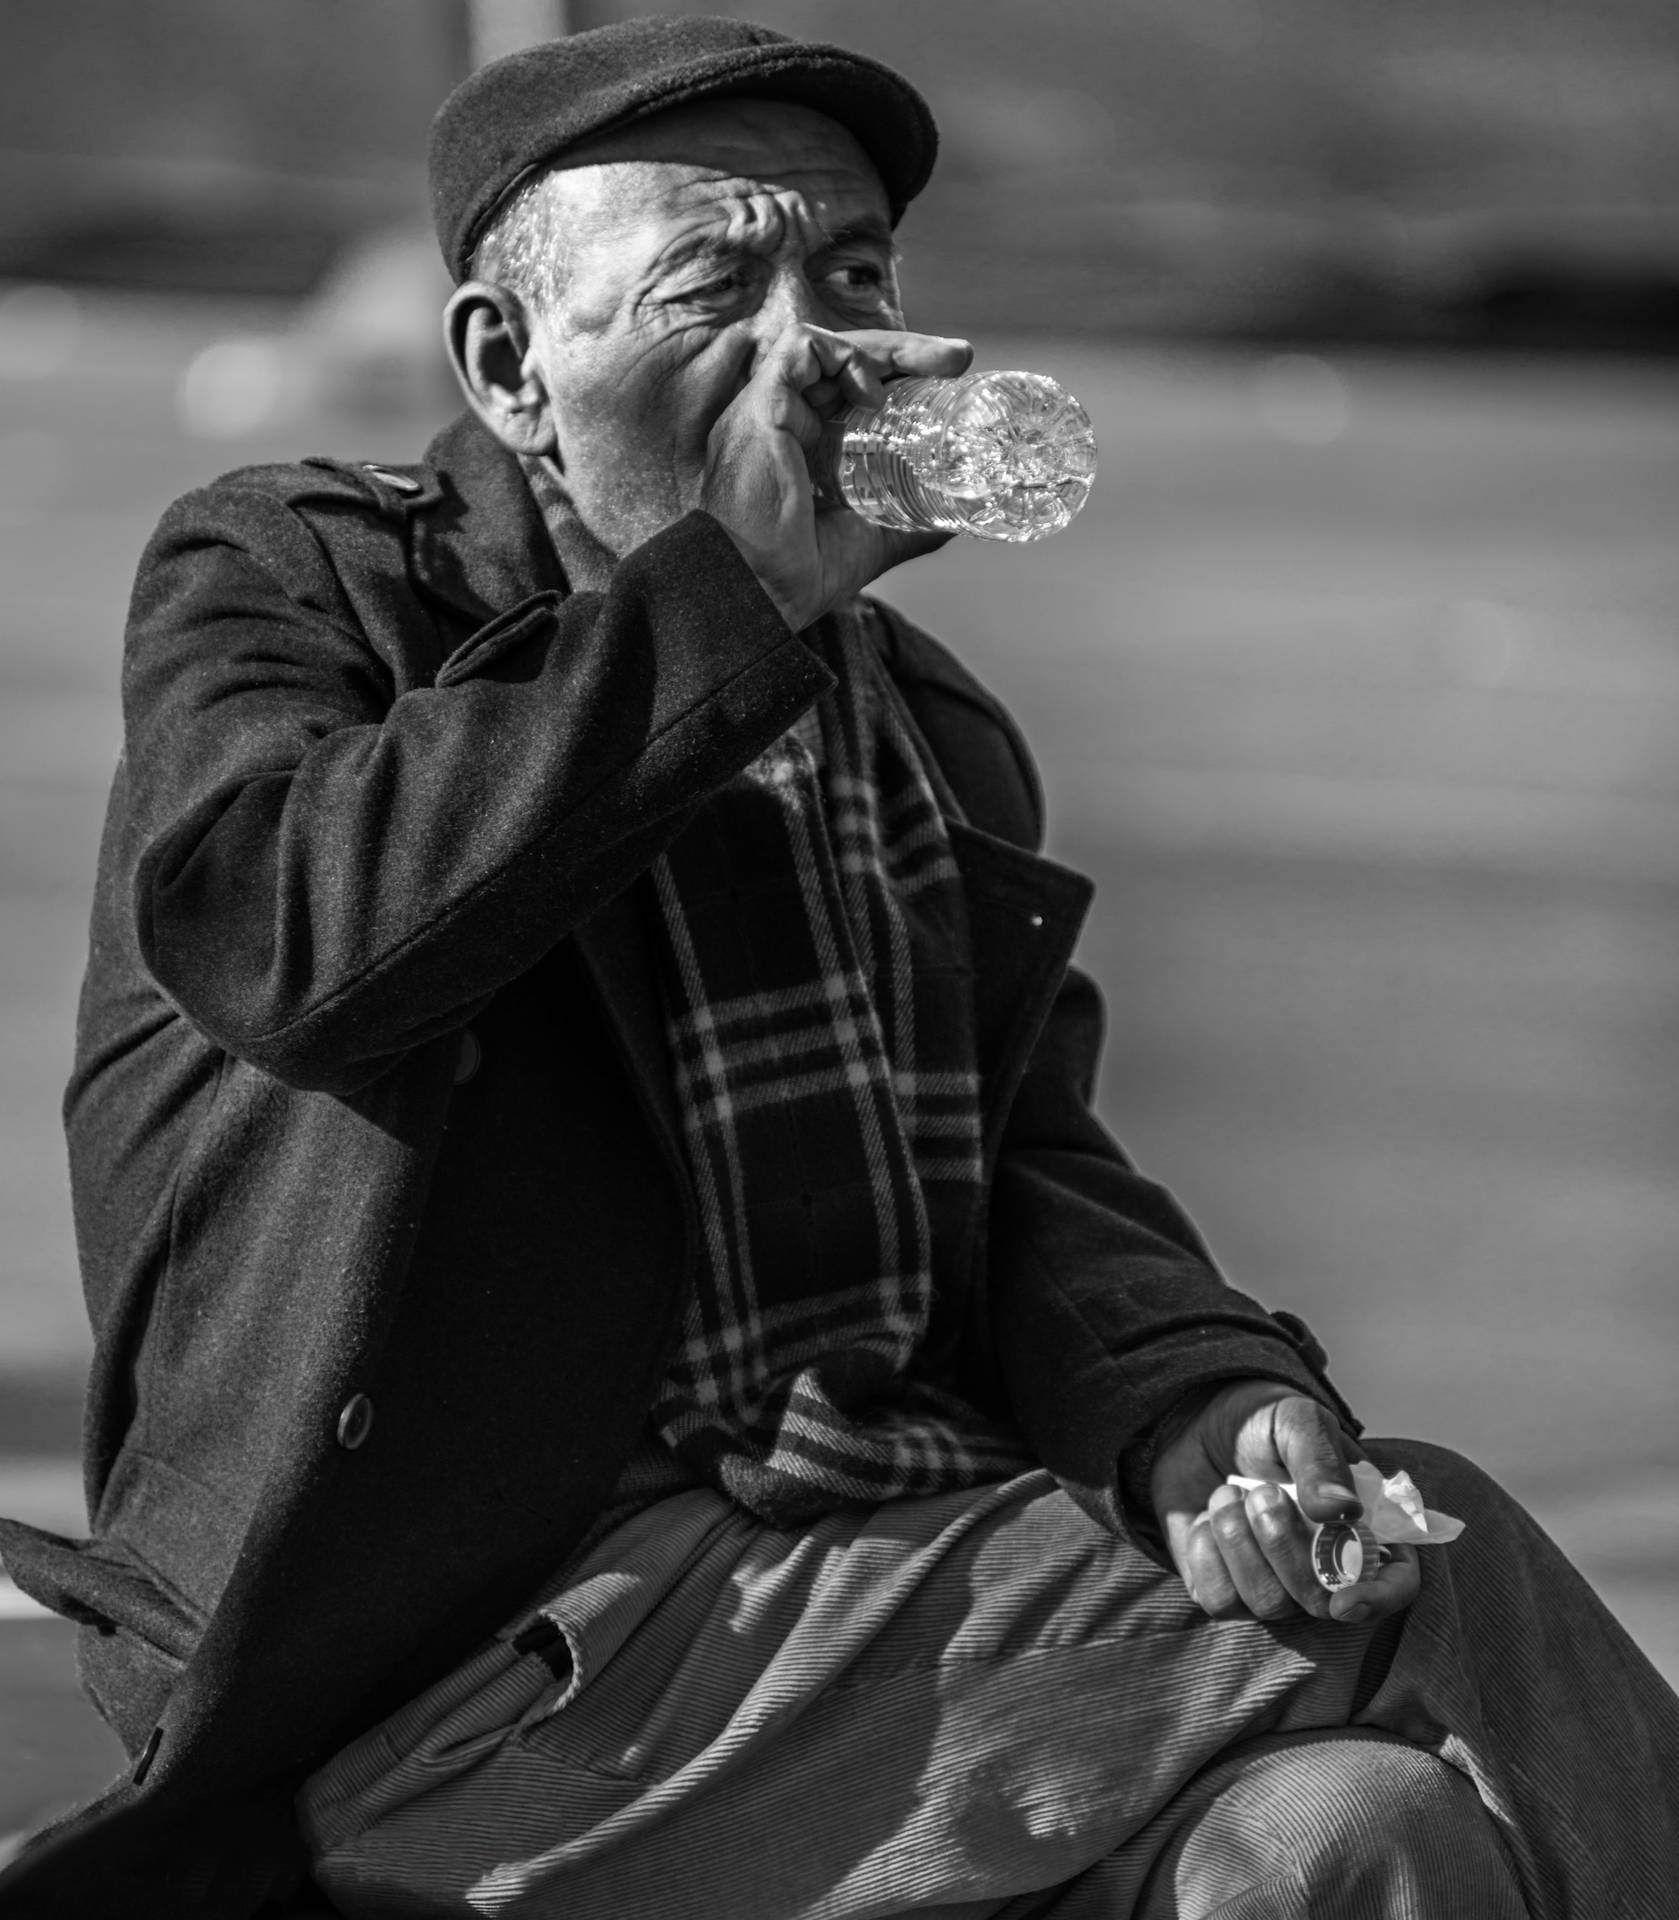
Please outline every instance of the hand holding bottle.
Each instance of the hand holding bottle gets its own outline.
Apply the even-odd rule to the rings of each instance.
[[[727,531],[788,625],[798,631],[899,562],[942,545],[949,532],[911,530],[905,522],[890,526],[844,511],[818,511],[810,469],[827,423],[847,409],[873,409],[889,398],[889,381],[958,375],[973,357],[967,342],[886,329],[838,332],[801,322],[789,328],[760,354],[750,376],[711,429],[706,460],[691,504],[709,511]]]

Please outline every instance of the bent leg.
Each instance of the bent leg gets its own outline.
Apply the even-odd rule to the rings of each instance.
[[[1527,1903],[1536,1916],[1584,1913],[1655,1917],[1669,1912],[1679,1880],[1679,1701],[1570,1563],[1522,1508],[1473,1464],[1446,1450],[1415,1442],[1370,1440],[1365,1445],[1380,1466],[1411,1470],[1432,1504],[1467,1521],[1465,1534],[1448,1549],[1424,1551],[1420,1599],[1400,1625],[1386,1676],[1350,1719],[1429,1748],[1473,1780],[1517,1862]]]
[[[1407,1615],[1378,1629],[1357,1685],[1339,1697],[1321,1663],[1314,1682],[1274,1704],[1267,1729],[1301,1741],[1328,1774],[1347,1762],[1335,1730],[1387,1734],[1422,1761],[1430,1778],[1471,1782],[1503,1848],[1497,1867],[1510,1869],[1531,1920],[1602,1914],[1620,1920],[1666,1920],[1679,1884],[1679,1701],[1569,1562],[1521,1507],[1473,1464],[1445,1450],[1413,1442],[1370,1439],[1367,1448],[1384,1470],[1410,1469],[1434,1505],[1467,1521],[1464,1537],[1446,1549],[1422,1553],[1422,1595]],[[1261,1873],[1229,1827],[1241,1793],[1209,1810],[1216,1817],[1198,1836],[1186,1825],[1169,1841],[1162,1826],[1226,1780],[1226,1768],[1261,1748],[1241,1730],[1146,1828],[1061,1888],[971,1911],[990,1920],[1130,1920],[1156,1853],[1174,1843],[1191,1892],[1200,1892],[1199,1874],[1232,1862]],[[1345,1630],[1295,1621],[1270,1632],[1274,1646],[1297,1645],[1320,1663],[1344,1645]],[[1204,1661],[1226,1651],[1256,1657],[1242,1623],[1222,1623],[1202,1639]],[[1173,1913],[1164,1880],[1149,1883],[1148,1920]],[[1209,1908],[1223,1920],[1292,1908],[1238,1905]],[[1479,1913],[1481,1905],[1466,1899],[1444,1912]]]
[[[980,1910],[984,1920],[1312,1920],[1315,1915],[1357,1920],[1530,1920],[1509,1859],[1470,1781],[1433,1755],[1390,1737],[1349,1732],[1268,1737],[1245,1743],[1202,1771],[1146,1828],[1066,1886]]]
[[[1041,1471],[977,1492],[836,1515],[795,1533],[764,1528],[706,1494],[681,1495],[633,1521],[545,1599],[538,1621],[573,1643],[570,1683],[548,1672],[523,1613],[488,1650],[325,1768],[302,1796],[318,1877],[344,1911],[380,1914],[423,1895],[427,1912],[473,1914],[493,1900],[524,1915],[609,1920],[634,1912],[728,1912],[749,1920],[857,1920],[932,1908],[954,1920],[1048,1912],[1105,1862],[1109,1882],[1138,1837],[1255,1739],[1385,1732],[1442,1760],[1473,1784],[1509,1849],[1532,1920],[1658,1920],[1679,1881],[1679,1704],[1544,1534],[1484,1474],[1441,1450],[1377,1441],[1369,1449],[1383,1467],[1410,1466],[1433,1502],[1469,1522],[1461,1542],[1427,1555],[1416,1607],[1375,1631],[1302,1618],[1277,1624],[1207,1620],[1171,1576],[1096,1528]],[[1082,1911],[1130,1914],[1167,1835],[1132,1857],[1132,1904]]]

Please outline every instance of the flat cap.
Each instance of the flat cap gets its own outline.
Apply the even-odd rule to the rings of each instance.
[[[447,97],[432,124],[428,158],[433,217],[445,260],[457,281],[466,277],[473,251],[495,211],[529,172],[591,136],[667,109],[719,97],[761,97],[816,108],[847,128],[864,148],[885,186],[894,224],[931,174],[938,144],[930,108],[912,85],[880,62],[835,46],[806,42],[743,21],[707,16],[630,19],[520,50],[481,67]]]

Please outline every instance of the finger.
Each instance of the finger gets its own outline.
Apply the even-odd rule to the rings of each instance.
[[[846,343],[846,351],[834,381],[837,396],[843,404],[874,410],[884,402],[885,387],[880,373],[867,356]]]
[[[813,335],[809,341],[809,359],[795,353],[788,363],[788,379],[795,384],[814,367],[814,376],[802,380],[801,391],[806,402],[824,418],[843,408],[858,407],[872,410],[880,405],[885,395],[880,375],[866,357],[851,347],[841,335]]]
[[[881,572],[885,571],[909,559],[923,556],[938,550],[949,543],[956,535],[947,531],[917,531],[880,529],[883,536],[881,547],[884,556]]]
[[[868,362],[883,379],[913,375],[953,376],[966,371],[973,359],[972,345],[964,339],[903,331],[863,330],[843,336]]]
[[[785,330],[762,355],[739,402],[755,416],[790,431],[809,451],[828,420],[852,407],[872,410],[880,405],[885,393],[878,373],[841,335],[802,324]]]
[[[804,400],[824,420],[843,410],[854,408],[865,411],[875,411],[884,402],[885,388],[877,373],[859,357],[846,362],[837,375],[825,376],[803,389]]]
[[[857,357],[844,335],[802,323],[787,327],[762,350],[747,387],[762,390],[782,389],[805,396],[822,386],[837,390],[844,368]]]
[[[817,443],[825,426],[822,414],[811,404],[809,393],[794,382],[777,379],[747,388],[732,410],[740,421],[754,423],[752,431],[756,434],[766,430],[789,433],[807,454]]]
[[[1169,1552],[1192,1602],[1214,1617],[1235,1617],[1244,1610],[1211,1531],[1208,1513],[1204,1510],[1197,1514],[1181,1511],[1166,1514],[1164,1528]]]
[[[1203,1512],[1188,1523],[1180,1568],[1192,1600],[1209,1616],[1218,1619],[1243,1617],[1247,1610],[1221,1552],[1207,1512]]]
[[[1208,1504],[1209,1527],[1227,1574],[1245,1610],[1261,1620],[1279,1620],[1299,1611],[1299,1601],[1284,1583],[1273,1566],[1240,1490],[1226,1486],[1217,1489]],[[1279,1517],[1274,1528],[1267,1526],[1270,1544],[1282,1551],[1287,1523]],[[1279,1496],[1287,1507],[1287,1496]]]
[[[952,376],[966,370],[973,358],[972,344],[962,339],[901,331],[869,330],[841,333],[802,324],[781,337],[774,352],[786,345],[796,360],[801,342],[808,345],[810,364],[820,365],[820,372],[809,377],[838,376],[843,367],[855,363],[869,370],[877,381],[910,375]]]
[[[850,406],[872,411],[884,403],[886,379],[914,374],[950,377],[965,370],[973,358],[971,345],[963,340],[876,329],[842,334],[802,322],[785,330],[763,354],[748,386],[761,392],[778,389],[795,393],[810,410],[812,427]],[[810,428],[801,414],[789,422],[798,438],[806,440]]]
[[[1317,1578],[1312,1563],[1312,1528],[1302,1517],[1294,1502],[1275,1485],[1264,1484],[1246,1494],[1243,1504],[1248,1526],[1258,1552],[1262,1555],[1271,1578],[1289,1598],[1291,1612],[1296,1607],[1319,1618],[1327,1616],[1329,1595]],[[1226,1491],[1241,1497],[1234,1488]]]
[[[1333,1415],[1319,1403],[1301,1396],[1289,1396],[1272,1407],[1272,1443],[1290,1481],[1296,1486],[1301,1509],[1308,1519],[1319,1523],[1355,1520],[1364,1511],[1351,1482],[1350,1460],[1355,1450]]]
[[[1330,1597],[1331,1618],[1353,1624],[1389,1617],[1405,1610],[1415,1601],[1420,1590],[1420,1564],[1416,1550],[1405,1545],[1389,1548],[1390,1558],[1375,1572]]]

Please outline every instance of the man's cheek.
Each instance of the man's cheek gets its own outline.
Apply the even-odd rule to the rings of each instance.
[[[734,333],[696,326],[685,330],[669,342],[669,350],[649,390],[644,411],[645,429],[660,434],[681,467],[703,460],[712,430],[749,382],[755,365],[752,342]]]
[[[708,431],[748,386],[770,344],[745,327],[716,330],[694,356],[686,371],[684,411],[704,412]]]

